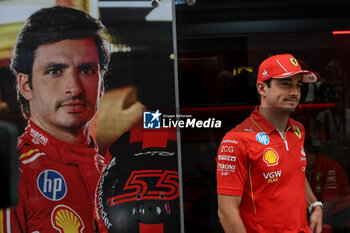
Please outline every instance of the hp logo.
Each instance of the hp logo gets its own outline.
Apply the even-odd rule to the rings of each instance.
[[[267,134],[265,133],[260,133],[256,135],[256,140],[260,142],[260,143],[264,145],[268,145],[269,143],[269,138]]]
[[[38,188],[42,195],[46,197],[48,199],[54,201],[58,201],[62,199],[63,199],[67,192],[66,182],[65,181],[62,175],[56,171],[52,170],[45,170],[39,174],[37,181],[37,184]]]

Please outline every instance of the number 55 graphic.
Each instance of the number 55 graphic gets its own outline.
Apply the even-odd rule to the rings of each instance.
[[[123,189],[126,193],[115,196],[108,199],[109,206],[113,206],[122,203],[133,201],[140,199],[145,200],[157,200],[161,199],[166,200],[172,200],[178,197],[179,195],[178,172],[166,170],[140,170],[138,171],[133,171],[130,175]],[[152,181],[158,178],[158,179],[155,185]]]

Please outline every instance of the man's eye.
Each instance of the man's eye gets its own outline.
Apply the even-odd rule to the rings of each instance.
[[[56,68],[52,69],[49,69],[44,73],[52,76],[57,76],[61,74],[61,70],[59,69],[54,69]]]
[[[96,68],[92,68],[88,67],[90,68],[83,68],[80,70],[80,74],[81,73],[85,75],[93,75],[97,73],[97,72]]]

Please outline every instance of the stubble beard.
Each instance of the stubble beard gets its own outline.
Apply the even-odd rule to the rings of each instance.
[[[299,103],[299,98],[295,97],[296,98],[291,98],[294,99],[296,101],[295,105],[288,104],[287,106],[283,106],[282,109],[285,112],[289,114],[290,114],[294,113]],[[284,99],[283,101],[288,101],[288,99]]]
[[[80,118],[76,118],[75,116],[66,116],[65,119],[58,119],[58,122],[53,124],[57,125],[55,126],[62,129],[65,131],[75,134],[77,133],[87,126],[88,123],[90,122],[91,118],[85,120]]]
[[[289,107],[284,107],[283,106],[282,111],[289,115],[295,112],[296,108],[296,105],[295,107],[293,106]]]

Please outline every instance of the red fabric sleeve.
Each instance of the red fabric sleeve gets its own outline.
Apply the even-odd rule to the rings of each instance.
[[[239,138],[237,134],[240,133],[230,132],[225,135],[218,149],[218,154],[216,158],[217,166],[217,193],[223,195],[242,196],[245,182],[247,176],[248,162],[248,153],[247,149],[244,144]]]

